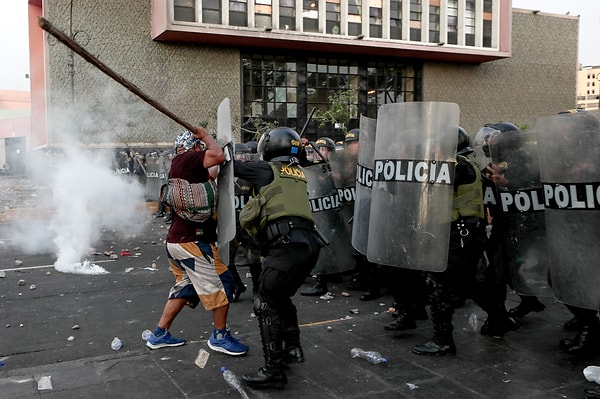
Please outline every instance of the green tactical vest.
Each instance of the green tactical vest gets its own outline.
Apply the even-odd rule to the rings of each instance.
[[[476,178],[474,182],[467,184],[460,185],[454,193],[453,198],[452,221],[456,221],[460,217],[475,217],[484,218],[482,178],[479,169],[467,158],[463,156],[459,156],[456,158],[461,158],[472,166],[476,173]]]
[[[287,216],[296,216],[303,217],[312,221],[313,219],[309,201],[307,199],[307,190],[306,177],[302,168],[297,165],[290,165],[279,162],[272,162],[270,165],[274,174],[274,180],[269,184],[261,188],[260,193],[266,200],[263,209],[267,224],[280,217]]]

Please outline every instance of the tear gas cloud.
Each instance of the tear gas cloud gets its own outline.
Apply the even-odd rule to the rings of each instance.
[[[103,231],[113,232],[115,240],[139,233],[144,223],[147,212],[145,206],[145,187],[133,176],[116,174],[114,164],[114,150],[103,150],[80,146],[73,134],[65,134],[62,129],[60,150],[46,153],[44,157],[38,155],[29,158],[28,167],[32,179],[40,186],[40,190],[46,190],[43,197],[52,203],[42,205],[51,209],[50,221],[26,225],[26,230],[16,234],[18,246],[28,253],[54,253],[57,259],[54,265],[58,271],[82,274],[96,274],[107,273],[104,269],[87,261],[86,257],[93,246],[97,245]],[[111,123],[117,125],[132,116],[127,107],[123,107],[120,113],[111,115]],[[80,111],[66,113],[66,115],[78,115],[78,121],[84,123],[94,116]],[[66,121],[59,121],[56,125],[70,126],[70,131],[77,129],[78,123],[67,116]],[[119,142],[115,138],[103,137],[100,142]],[[107,128],[103,131],[117,131]]]
[[[45,182],[43,189],[48,191],[52,215],[50,221],[29,227],[23,236],[24,240],[20,240],[22,249],[30,253],[51,251],[56,254],[55,268],[59,271],[83,274],[96,274],[105,272],[102,268],[84,261],[89,249],[95,245],[103,230],[113,231],[116,239],[139,232],[144,221],[144,187],[130,176],[115,174],[109,154],[96,151],[94,152],[72,146],[64,149],[60,156],[53,157],[50,164],[42,168],[34,168],[36,180]]]

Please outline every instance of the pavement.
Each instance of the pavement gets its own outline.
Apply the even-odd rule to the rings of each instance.
[[[13,245],[11,232],[27,221],[22,218],[29,212],[0,221],[0,399],[23,399],[52,397],[64,399],[83,398],[243,398],[223,380],[220,369],[223,365],[239,376],[256,370],[263,362],[258,325],[252,309],[251,282],[245,267],[238,268],[248,287],[239,302],[231,304],[228,321],[230,330],[251,348],[245,356],[235,357],[211,351],[206,342],[211,330],[211,313],[202,309],[184,309],[171,328],[172,335],[189,339],[182,347],[149,350],[141,338],[142,331],[154,327],[160,315],[173,279],[165,261],[164,239],[168,226],[149,212],[143,234],[121,238],[107,231],[90,251],[89,260],[107,270],[109,274],[89,275],[64,273],[54,270],[55,255],[49,253],[27,254]],[[333,298],[295,296],[306,363],[291,365],[287,371],[289,382],[284,390],[257,390],[245,387],[248,398],[378,398],[543,399],[584,397],[584,389],[598,386],[584,378],[583,368],[600,364],[599,356],[583,359],[570,357],[559,350],[558,341],[574,335],[561,327],[571,314],[552,298],[541,298],[547,309],[526,316],[520,329],[497,339],[478,334],[486,315],[470,301],[454,315],[457,356],[428,357],[411,354],[412,347],[431,338],[431,321],[419,321],[417,329],[403,332],[386,332],[383,328],[391,319],[392,297],[386,293],[377,300],[359,302],[360,292],[348,291],[346,281],[329,285]],[[349,357],[352,347],[378,351],[389,360],[387,364],[372,365],[363,359]],[[120,338],[124,344],[118,352],[110,348],[114,337]],[[518,297],[510,293],[507,307],[516,306]],[[121,250],[128,250],[134,256],[121,256]],[[112,252],[117,255],[115,260],[104,254]],[[196,360],[204,355],[204,363]]]

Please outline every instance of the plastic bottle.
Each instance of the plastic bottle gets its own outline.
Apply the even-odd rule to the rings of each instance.
[[[245,391],[239,379],[233,372],[229,370],[225,367],[221,367],[221,371],[223,375],[224,380],[232,387],[238,391],[243,399],[249,399],[248,395]]]
[[[587,366],[583,371],[583,373],[586,379],[591,382],[595,382],[600,385],[600,367],[598,366]]]
[[[352,358],[360,357],[366,359],[373,364],[383,364],[387,363],[387,359],[382,356],[379,352],[371,351],[366,351],[359,348],[351,348],[351,354]]]
[[[122,346],[122,342],[118,337],[114,337],[111,343],[111,349],[116,351],[120,350]]]
[[[149,338],[153,336],[153,333],[149,330],[147,329],[142,332],[141,337],[144,341],[148,341]]]

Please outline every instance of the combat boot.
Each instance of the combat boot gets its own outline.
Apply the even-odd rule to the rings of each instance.
[[[431,314],[434,336],[432,339],[422,344],[413,347],[412,352],[419,355],[437,356],[448,355],[456,355],[456,348],[452,334],[453,329],[452,320],[454,309],[449,301],[442,301],[443,294],[443,290],[438,286],[430,297],[432,303]]]
[[[591,355],[596,353],[600,347],[600,343],[599,325],[590,325],[588,324],[581,327],[576,336],[572,339],[561,340],[559,346],[565,352],[572,355]]]
[[[408,329],[416,329],[417,327],[416,320],[427,320],[427,312],[423,306],[411,305],[404,305],[399,309],[392,315],[394,320],[386,325],[384,326],[384,330],[391,331],[400,331]]]
[[[531,312],[540,312],[544,310],[545,306],[537,297],[533,296],[520,296],[521,300],[520,304],[513,308],[508,312],[511,317],[521,318]]]
[[[287,383],[287,377],[283,369],[283,363],[284,351],[270,351],[270,358],[266,361],[264,366],[260,367],[256,373],[243,375],[242,380],[252,387],[260,389],[267,389],[271,388],[282,389]]]
[[[305,296],[320,296],[326,294],[328,291],[328,289],[325,275],[316,275],[312,277],[314,282],[312,286],[304,290],[300,291],[300,295]]]

